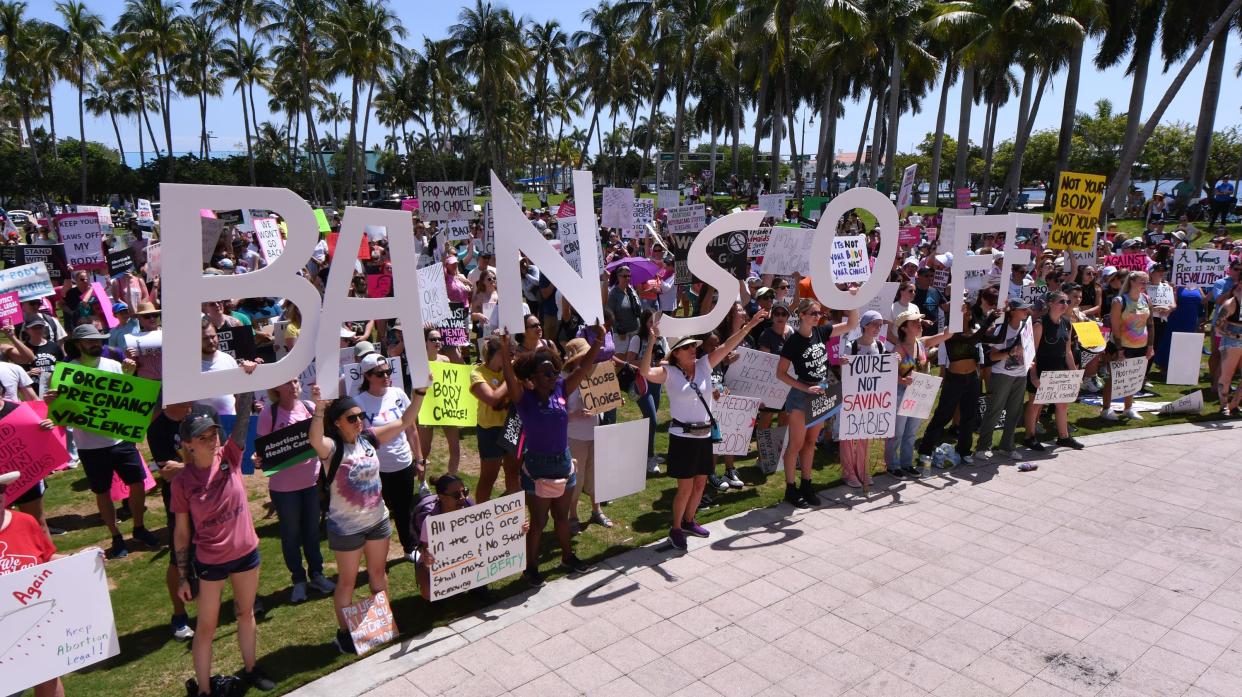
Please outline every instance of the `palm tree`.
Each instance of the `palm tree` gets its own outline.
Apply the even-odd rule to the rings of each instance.
[[[86,140],[85,135],[85,97],[87,72],[95,66],[100,51],[104,24],[100,16],[90,11],[81,0],[68,0],[64,2],[58,2],[56,7],[64,25],[61,37],[63,50],[70,68],[70,79],[78,88],[79,138],[80,160],[81,201],[85,203],[88,199]]]
[[[567,78],[571,64],[571,52],[568,37],[557,20],[549,20],[539,24],[532,24],[526,31],[527,46],[536,60],[532,61],[532,94],[541,138],[545,144],[548,139],[548,111],[552,87],[549,72],[554,73],[558,84]]]
[[[236,79],[238,83],[236,90],[241,93],[249,173],[251,187],[256,185],[250,126],[253,110],[253,83],[261,70],[261,58],[256,41],[246,41],[242,36],[242,27],[260,26],[269,12],[269,5],[263,0],[194,0],[193,9],[200,14],[200,19],[210,19],[220,21],[233,29],[234,38],[230,44],[226,42],[224,51],[225,57],[222,62],[226,67],[226,76]],[[247,84],[251,91],[251,113],[247,114]]]
[[[171,104],[174,88],[170,60],[182,50],[183,35],[189,20],[181,13],[181,3],[162,0],[126,0],[125,9],[114,26],[113,32],[121,34],[123,43],[128,45],[127,53],[132,53],[150,56],[158,102],[158,112],[162,115],[166,148],[168,153],[168,181],[175,181],[175,159],[172,155],[171,116]],[[151,108],[144,108],[144,118]]]
[[[118,123],[116,118],[118,110],[118,96],[110,89],[97,83],[89,83],[86,90],[88,94],[84,101],[85,108],[92,116],[99,118],[106,114],[110,119],[116,135],[121,164],[125,164],[125,151]]]
[[[58,139],[56,135],[53,95],[54,86],[59,76],[70,76],[72,71],[66,59],[64,36],[65,32],[62,28],[49,22],[31,21],[30,26],[31,37],[30,52],[37,70],[30,76],[37,84],[36,88],[45,98],[53,159],[59,159]]]
[[[616,87],[622,79],[617,66],[622,53],[625,36],[624,22],[625,14],[606,0],[601,0],[597,7],[583,11],[582,19],[587,28],[574,33],[572,40],[577,57],[577,72],[591,94],[592,114],[586,134],[587,146],[598,125],[598,117],[605,104],[614,101],[617,91]],[[581,168],[588,148],[582,147],[577,167]]]
[[[333,140],[340,143],[339,126],[341,121],[347,121],[351,119],[349,106],[344,101],[338,93],[328,92],[324,97],[319,110],[319,122],[324,123],[331,123],[333,127]]]
[[[159,99],[157,94],[151,56],[135,51],[118,51],[109,54],[107,70],[108,74],[117,76],[119,83],[127,86],[128,90],[126,100],[118,104],[118,113],[135,116],[138,128],[140,157],[140,165],[145,162],[145,151],[142,128],[145,123],[157,160],[161,155],[149,117],[150,112],[160,113]]]
[[[241,97],[248,163],[251,185],[255,185],[255,173],[250,124],[253,120],[257,129],[257,119],[254,108],[253,97],[253,87],[256,82],[263,83],[268,75],[265,58],[256,42],[242,38],[239,42],[233,39],[224,40],[219,58],[221,74],[236,81],[236,91]]]
[[[1103,0],[1070,0],[1064,10],[1076,19],[1084,28],[1085,34],[1072,44],[1068,58],[1068,69],[1058,139],[1056,172],[1064,171],[1068,168],[1071,151],[1073,131],[1077,111],[1076,107],[1078,95],[1085,41],[1087,35],[1100,33],[1107,14],[1108,3]],[[1045,199],[1045,206],[1050,206],[1055,199],[1056,188],[1059,182],[1059,177],[1054,177]]]
[[[43,187],[43,171],[32,127],[35,100],[38,96],[36,77],[39,70],[34,53],[34,26],[25,16],[26,2],[2,2],[0,6],[0,44],[4,51],[3,62],[5,79],[16,100],[26,132],[41,198],[45,198]]]
[[[219,24],[210,16],[200,16],[187,28],[184,52],[177,59],[177,89],[183,95],[197,97],[200,119],[199,157],[206,158],[210,155],[210,137],[206,126],[208,105],[211,97],[217,97],[222,94],[223,80],[217,70],[221,65],[223,57],[219,48]]]

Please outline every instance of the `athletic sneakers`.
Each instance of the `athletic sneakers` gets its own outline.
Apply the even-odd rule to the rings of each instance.
[[[670,528],[669,535],[669,540],[672,546],[676,549],[685,551],[688,547],[685,533],[682,529],[674,527],[676,528]]]
[[[1012,460],[1016,460],[1019,456],[1016,450],[1010,450],[1006,451],[1002,450],[1003,451],[998,451],[1000,455],[1008,459]]]
[[[708,476],[708,486],[719,491],[728,491],[730,487],[729,481],[713,474]]]
[[[348,655],[353,655],[357,654],[355,646],[350,633],[338,628],[333,643],[340,653]]]
[[[333,593],[335,589],[335,584],[321,573],[312,575],[309,582],[310,587],[321,593],[326,594]]]
[[[744,484],[738,475],[737,470],[733,468],[727,469],[723,480],[728,484],[728,486],[734,489],[740,489],[744,488]]]
[[[1029,438],[1024,441],[1024,447],[1029,450],[1037,452],[1042,452],[1046,451],[1046,447],[1039,441],[1033,438]]]
[[[133,531],[133,538],[138,541],[149,547],[156,548],[161,546],[159,540],[148,530],[144,527],[136,527]]]
[[[291,592],[290,601],[295,604],[299,604],[306,601],[308,599],[307,586],[307,582],[297,582],[293,584],[293,588]]]
[[[523,572],[523,576],[526,580],[529,586],[533,588],[540,588],[545,584],[542,574],[535,568],[529,568]]]
[[[972,465],[974,462],[974,457],[968,454],[966,455],[961,455],[961,459],[963,464],[968,465]]]
[[[1080,450],[1085,448],[1084,444],[1072,437],[1065,438],[1057,438],[1055,442],[1057,446],[1069,448],[1076,450]]]
[[[247,684],[252,687],[261,691],[269,691],[275,689],[276,683],[260,670],[257,664],[252,670],[243,670],[238,676]]]
[[[695,521],[691,520],[692,521],[683,521],[680,527],[685,534],[701,538],[706,538],[710,536],[710,532]]]
[[[1129,419],[1136,420],[1143,420],[1143,417],[1139,411],[1132,407],[1130,409],[1126,410],[1125,414]]]
[[[187,641],[193,638],[194,634],[194,630],[188,625],[188,616],[184,614],[180,615],[174,615],[171,620],[171,626],[173,637],[180,641]]]
[[[583,574],[592,571],[595,567],[578,558],[575,554],[571,554],[568,558],[563,558],[560,564],[560,569],[570,574]]]
[[[1117,413],[1110,408],[1103,408],[1098,417],[1105,421],[1114,422],[1120,421]]]
[[[128,556],[129,551],[123,537],[120,534],[113,536],[111,545],[106,554],[106,558],[113,559],[124,558]]]
[[[657,457],[650,457],[647,461],[647,473],[659,475],[661,472],[659,465],[659,461]]]

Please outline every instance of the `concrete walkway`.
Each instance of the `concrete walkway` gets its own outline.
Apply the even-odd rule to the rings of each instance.
[[[564,579],[378,653],[292,693],[300,697],[478,695],[847,695],[851,697],[976,696],[1237,697],[1242,689],[1242,430],[1227,424],[1183,424],[1088,437],[1084,452],[1062,452],[1031,473],[996,465],[963,468],[921,483],[879,478],[869,501],[842,487],[828,490],[824,508],[791,514],[789,506],[755,511],[709,525],[713,536],[676,555],[666,542],[620,555],[584,578]]]

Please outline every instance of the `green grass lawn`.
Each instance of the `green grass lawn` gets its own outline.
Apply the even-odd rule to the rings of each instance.
[[[106,562],[122,653],[117,658],[65,677],[68,695],[151,697],[179,694],[192,671],[189,645],[172,640],[168,625],[170,606],[164,584],[168,551],[131,551],[129,558]],[[291,584],[281,556],[275,515],[267,506],[266,484],[261,474],[251,479],[251,507],[260,538],[262,558],[260,594],[268,612],[259,625],[259,654],[262,665],[279,683],[279,695],[356,660],[339,655],[330,643],[335,629],[331,600],[324,596],[296,606],[287,602]],[[599,560],[631,548],[659,540],[666,535],[675,481],[660,475],[649,479],[644,492],[611,503],[605,510],[616,524],[612,530],[591,526],[576,539],[577,553],[584,559]],[[61,552],[71,552],[94,545],[106,547],[108,543],[80,469],[51,476],[46,501],[51,525],[69,530],[54,541]],[[463,594],[432,607],[418,596],[411,564],[390,559],[389,578],[395,613],[403,636],[419,633],[478,609],[476,601]],[[718,505],[699,515],[701,521],[715,520],[755,508],[776,505],[783,494],[783,479],[779,474],[765,477],[756,468],[752,457],[738,459],[746,489],[717,496]],[[1205,387],[1205,414],[1161,417],[1151,414],[1138,423],[1107,423],[1097,418],[1098,409],[1075,403],[1069,413],[1079,435],[1144,426],[1206,420],[1215,415],[1215,399]],[[215,672],[232,672],[241,668],[230,604],[226,603],[216,641]],[[839,461],[822,449],[817,451],[815,481],[821,487],[840,483]],[[471,484],[478,467],[473,431],[462,432],[462,468]],[[150,528],[163,537],[165,516],[157,492],[147,503]],[[1157,383],[1150,401],[1169,401],[1194,389]],[[553,579],[558,558],[549,532],[546,536],[542,569]],[[445,471],[446,453],[443,435],[437,434],[432,459],[433,474]],[[526,584],[516,577],[493,586],[497,598],[526,590]],[[634,404],[629,400],[621,410],[619,421],[642,418]],[[883,469],[880,443],[872,444],[872,470]],[[656,451],[664,453],[667,443],[665,408]],[[330,554],[323,545],[329,578],[335,573]],[[392,557],[400,552],[394,535]],[[120,524],[128,536],[130,522]],[[584,520],[590,513],[583,502]]]

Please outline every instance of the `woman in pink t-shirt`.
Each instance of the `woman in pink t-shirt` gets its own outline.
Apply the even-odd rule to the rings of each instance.
[[[259,577],[258,539],[251,516],[240,466],[248,430],[252,393],[237,394],[237,419],[227,442],[222,446],[218,413],[209,406],[195,405],[180,426],[182,460],[188,464],[172,484],[172,509],[176,516],[173,547],[180,578],[178,596],[187,603],[195,598],[189,579],[191,562],[200,581],[197,599],[198,618],[192,649],[196,680],[187,685],[202,695],[211,694],[212,643],[217,625],[224,584],[232,583],[238,640],[244,666],[241,676],[246,683],[264,691],[275,688],[275,683],[260,671],[256,664],[257,632],[254,605]],[[195,549],[191,556],[191,540]]]

